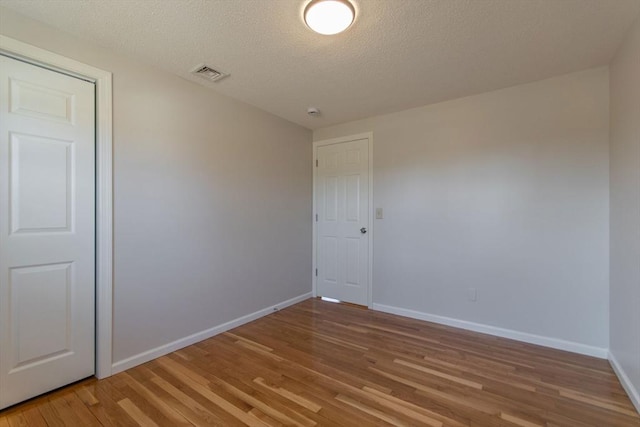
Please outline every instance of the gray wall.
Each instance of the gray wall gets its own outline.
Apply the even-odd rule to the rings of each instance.
[[[640,409],[640,311],[640,21],[637,21],[626,40],[617,53],[610,67],[611,121],[610,133],[611,155],[611,211],[610,310],[611,314],[610,351],[625,373],[635,390],[635,404]]]
[[[603,67],[470,97],[335,126],[314,131],[314,141],[373,130],[374,174],[374,205],[384,208],[385,219],[374,221],[374,247],[373,298],[374,303],[559,339],[602,349],[608,347],[608,103],[608,68]],[[478,298],[475,303],[468,300],[468,288],[477,288]]]
[[[111,53],[5,9],[0,9],[0,31],[5,35],[113,72],[114,138],[114,363],[127,358],[311,291],[311,133],[306,129],[139,62]]]

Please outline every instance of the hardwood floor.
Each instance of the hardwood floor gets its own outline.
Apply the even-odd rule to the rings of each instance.
[[[640,426],[640,419],[610,367],[606,361],[349,306],[312,299],[104,380],[87,380],[1,412],[0,426],[233,426],[237,425],[266,426],[294,425],[299,426],[366,426],[370,425],[459,426]]]

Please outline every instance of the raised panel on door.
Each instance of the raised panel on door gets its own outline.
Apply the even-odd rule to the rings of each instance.
[[[91,375],[94,371],[95,323],[94,309],[95,301],[95,127],[94,84],[0,55],[0,409]]]
[[[10,271],[9,291],[10,295],[10,341],[13,348],[13,357],[10,362],[11,372],[27,368],[32,364],[45,362],[50,359],[68,354],[73,351],[71,343],[72,329],[72,315],[73,263],[57,263],[56,264],[13,268]],[[35,317],[32,313],[39,313]]]
[[[323,218],[325,221],[338,222],[338,210],[339,206],[338,199],[339,178],[336,176],[328,176],[324,178],[324,214]]]
[[[72,93],[56,90],[42,85],[20,80],[14,76],[9,76],[10,103],[9,108],[10,113],[41,119],[50,120],[73,125],[75,108],[74,105],[75,97]]]
[[[360,238],[346,238],[345,243],[346,251],[345,255],[346,259],[346,271],[345,284],[349,286],[361,286],[360,279]]]
[[[337,236],[324,236],[322,244],[323,248],[323,256],[324,262],[321,269],[322,273],[322,280],[330,282],[333,284],[338,284],[339,256],[339,241]]]
[[[348,175],[344,177],[345,181],[345,202],[346,206],[345,213],[345,220],[349,222],[360,222],[361,219],[360,214],[360,188],[361,184],[360,179],[360,174],[356,175]]]
[[[318,217],[316,225],[316,264],[318,269],[315,292],[319,295],[357,304],[366,305],[368,301],[369,285],[369,259],[368,208],[369,210],[368,140],[364,139],[317,147],[316,192],[316,206]]]
[[[12,233],[31,233],[71,231],[71,223],[73,188],[73,142],[39,136],[9,133],[9,178],[10,182],[9,213]]]

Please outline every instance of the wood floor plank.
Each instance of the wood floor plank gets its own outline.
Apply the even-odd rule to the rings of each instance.
[[[159,426],[148,416],[135,405],[128,397],[119,401],[118,405],[124,409],[130,417],[136,421],[140,426],[157,427]]]
[[[371,395],[372,398],[378,403],[387,408],[393,408],[399,411],[404,412],[414,419],[420,422],[421,424],[436,427],[441,427],[445,423],[450,426],[463,427],[463,424],[457,422],[440,414],[438,414],[414,404],[374,389],[364,386],[363,390]]]
[[[278,420],[288,425],[315,426],[315,422],[290,407],[281,405],[274,400],[268,400],[268,403],[260,399],[261,395],[260,391],[255,389],[255,383],[252,381],[238,381],[232,376],[225,381],[219,376],[211,375],[206,368],[201,368],[193,365],[186,367],[169,358],[163,358],[157,362],[162,363],[167,368],[176,372],[182,375],[188,376],[199,384],[225,391],[250,406],[259,410],[273,419]]]
[[[80,399],[76,393],[67,393],[64,397],[66,403],[74,414],[75,414],[80,421],[80,425],[88,427],[95,426],[101,426],[101,424],[93,415]]]
[[[630,410],[613,403],[603,402],[602,399],[595,398],[591,398],[580,393],[560,390],[560,396],[566,397],[575,400],[605,409],[617,412],[623,414],[628,415],[632,417],[636,415],[635,411]]]
[[[368,406],[356,400],[346,396],[340,394],[336,396],[337,400],[355,408],[371,415],[393,426],[408,426],[408,424],[399,419],[387,414],[382,411]]]
[[[113,426],[223,426],[346,426],[402,425],[441,427],[640,427],[640,418],[607,361],[346,305],[310,299],[260,319],[109,378],[81,382],[0,412],[0,427]]]
[[[174,406],[183,416],[195,425],[203,425],[224,426],[225,424],[221,417],[217,416],[216,411],[206,406],[195,400],[193,395],[187,390],[183,391],[159,376],[152,376],[151,381],[183,405],[181,410],[179,406]]]
[[[20,413],[15,413],[0,421],[0,427],[29,427],[30,425],[27,419],[24,414]],[[40,425],[46,426],[46,423]]]
[[[188,427],[192,425],[188,420],[161,398],[155,394],[144,385],[140,383],[133,377],[126,372],[125,371],[122,375],[129,386],[133,389],[143,398],[156,407],[172,425],[178,427]]]
[[[201,377],[185,368],[173,363],[169,357],[162,357],[156,361],[164,367],[178,379],[202,396],[218,407],[232,415],[239,420],[249,426],[254,427],[264,427],[266,424],[252,417],[217,394],[212,391],[208,386],[208,381],[201,379]]]
[[[502,412],[500,415],[501,418],[512,423],[522,427],[544,427],[544,424],[534,423],[510,414]]]
[[[77,421],[73,418],[65,420],[51,404],[51,402],[48,398],[47,401],[38,406],[38,410],[39,410],[47,425],[51,427],[64,427],[68,424],[77,423]]]
[[[394,359],[393,362],[423,372],[446,379],[453,382],[459,383],[468,387],[471,387],[480,390],[483,388],[482,384],[472,381],[467,380],[458,376],[451,375],[437,370],[432,369],[400,359]]]
[[[253,380],[256,384],[258,384],[274,392],[279,394],[293,402],[312,411],[317,413],[323,407],[315,403],[282,387],[276,387],[268,385],[264,379],[260,377],[258,377]]]

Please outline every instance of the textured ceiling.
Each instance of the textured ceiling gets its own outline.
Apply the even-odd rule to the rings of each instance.
[[[0,0],[1,5],[121,53],[131,56],[310,128],[315,128],[511,86],[608,63],[640,10],[640,0],[352,0],[358,13],[354,24],[347,32],[334,36],[322,36],[307,30],[302,20],[302,9],[308,0],[87,0],[83,1],[21,0]],[[188,74],[193,67],[204,62],[232,75],[217,83],[210,83]],[[306,115],[308,106],[318,107],[323,114],[315,119]]]

